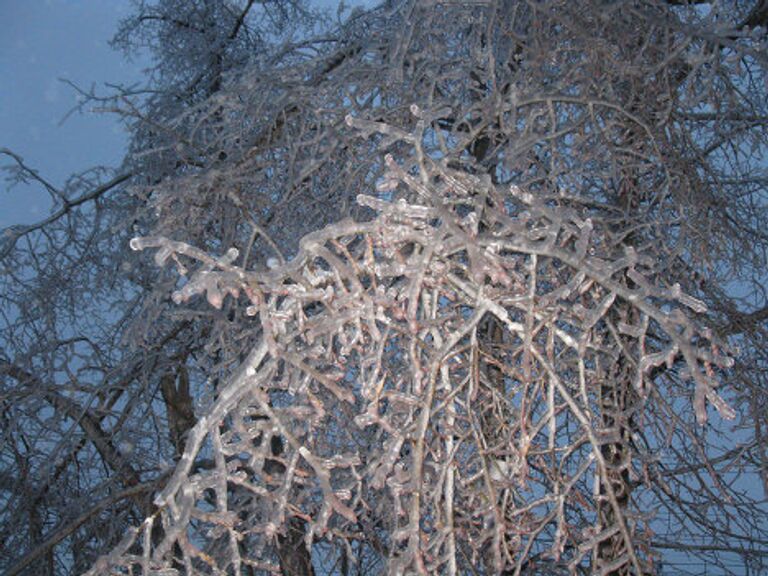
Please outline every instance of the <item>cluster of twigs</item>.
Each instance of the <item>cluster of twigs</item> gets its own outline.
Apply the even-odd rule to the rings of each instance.
[[[143,573],[243,573],[243,567],[277,573],[276,546],[289,530],[300,530],[307,544],[327,540],[348,555],[362,541],[386,558],[391,574],[455,572],[468,563],[499,573],[505,569],[525,572],[544,562],[579,569],[606,539],[620,537],[627,551],[615,562],[650,572],[653,558],[641,533],[649,519],[629,511],[609,481],[604,493],[597,489],[616,469],[603,447],[618,440],[627,421],[649,417],[644,404],[656,391],[653,373],[665,366],[686,369],[697,417],[706,420],[706,398],[727,418],[733,415],[717,394],[717,372],[731,363],[711,334],[692,319],[705,305],[657,276],[654,256],[606,244],[604,225],[559,202],[543,202],[515,186],[506,190],[421,154],[419,134],[408,138],[416,152],[401,165],[389,155],[378,196],[358,195],[358,203],[374,210],[377,216],[366,223],[346,219],[302,238],[298,254],[287,263],[262,270],[243,270],[233,249],[221,259],[165,237],[134,238],[131,248],[154,249],[158,265],[174,262],[187,280],[172,297],[178,305],[203,294],[215,308],[229,295],[259,319],[259,342],[190,432],[183,457],[156,501],[157,512],[128,534],[122,544],[93,568],[91,574],[141,567]],[[606,425],[599,391],[606,379],[615,378],[617,365],[630,371],[637,401]],[[608,505],[619,521],[604,527],[596,510]],[[400,200],[383,199],[397,188]]]
[[[309,7],[298,1],[163,0],[137,3],[114,40],[129,51],[149,49],[158,59],[146,87],[81,92],[83,106],[116,112],[130,128],[131,145],[119,173],[90,169],[57,186],[13,151],[0,149],[12,181],[35,183],[51,195],[51,211],[38,222],[5,229],[0,240],[0,573],[79,574],[112,549],[92,571],[279,573],[284,575],[410,572],[621,575],[660,572],[660,563],[703,562],[724,572],[765,571],[768,546],[765,497],[768,481],[766,241],[768,11],[764,0],[681,2],[676,0],[435,2],[393,0],[319,25]],[[733,370],[724,348],[704,325],[734,346]],[[705,420],[710,406],[734,421]]]

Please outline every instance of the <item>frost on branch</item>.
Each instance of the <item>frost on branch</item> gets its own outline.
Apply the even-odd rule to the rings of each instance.
[[[93,569],[118,572],[141,567],[143,573],[186,566],[188,572],[219,573],[245,566],[265,571],[276,570],[276,537],[298,518],[309,542],[322,539],[344,546],[356,538],[372,539],[371,526],[387,533],[379,545],[392,573],[439,573],[460,550],[473,562],[490,551],[496,570],[542,553],[576,568],[608,536],[595,518],[591,479],[608,477],[612,468],[601,448],[621,435],[619,426],[606,425],[603,383],[629,370],[636,394],[631,417],[639,419],[656,395],[666,395],[665,376],[686,374],[698,420],[705,422],[707,400],[727,419],[734,414],[717,393],[719,372],[732,365],[723,348],[693,317],[705,308],[657,273],[656,256],[606,244],[606,224],[564,205],[539,202],[534,195],[514,187],[506,191],[418,154],[418,138],[408,137],[417,153],[403,165],[388,157],[384,189],[399,192],[395,201],[360,194],[357,201],[377,213],[368,223],[345,220],[306,236],[292,261],[249,271],[236,266],[236,252],[218,259],[186,244],[158,237],[133,239],[132,249],[155,249],[159,265],[172,259],[195,271],[172,299],[181,306],[200,294],[218,309],[227,295],[259,317],[259,343],[191,432],[175,474],[155,500],[160,511],[127,537],[125,545]],[[624,519],[620,527],[631,553],[624,562],[644,565],[648,560],[639,544],[643,518]],[[565,510],[593,521],[593,530],[571,530]],[[610,488],[604,498],[619,514],[618,497]],[[365,132],[382,128],[374,124],[347,120]],[[615,413],[615,423],[630,418],[629,413]],[[149,536],[159,522],[163,537]]]

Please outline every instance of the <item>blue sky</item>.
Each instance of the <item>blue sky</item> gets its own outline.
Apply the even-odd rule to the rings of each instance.
[[[93,87],[103,92],[104,82],[126,84],[138,81],[147,62],[128,62],[108,45],[120,19],[130,13],[130,3],[126,0],[0,0],[0,148],[8,148],[22,156],[27,164],[35,168],[55,185],[61,186],[70,174],[98,165],[117,167],[121,161],[127,137],[114,116],[91,111],[70,116],[64,124],[59,123],[77,102],[77,93],[58,79],[65,78],[86,89]],[[9,187],[3,176],[0,185],[0,229],[15,223],[29,223],[46,216],[49,207],[48,196],[39,186]],[[10,158],[0,155],[0,165],[10,164]]]
[[[115,32],[119,21],[132,12],[130,0],[0,0],[0,148],[7,148],[23,157],[24,161],[56,186],[61,186],[69,175],[96,166],[118,167],[128,139],[114,115],[92,112],[71,115],[63,125],[62,120],[77,103],[77,93],[59,79],[66,79],[87,90],[94,86],[98,92],[105,92],[105,84],[131,84],[140,80],[149,60],[140,58],[128,63],[121,53],[113,51],[108,44]],[[49,198],[40,186],[17,186],[11,190],[0,173],[0,230],[12,224],[26,224],[40,220],[48,214]],[[336,0],[315,0],[315,5],[330,7],[336,5]],[[346,6],[373,4],[365,0],[345,1]],[[12,163],[10,158],[0,155],[0,166]]]

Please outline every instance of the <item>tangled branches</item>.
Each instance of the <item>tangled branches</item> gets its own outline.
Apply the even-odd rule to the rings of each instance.
[[[178,305],[202,294],[216,308],[230,295],[260,320],[258,344],[190,432],[185,452],[169,482],[155,500],[157,511],[90,572],[141,567],[142,572],[240,573],[243,567],[275,573],[278,539],[297,526],[307,543],[326,541],[348,559],[362,546],[386,559],[390,573],[454,573],[468,563],[500,574],[505,569],[524,573],[545,562],[578,570],[606,541],[619,539],[625,552],[613,561],[641,573],[652,570],[653,559],[644,529],[651,518],[630,510],[611,474],[625,474],[633,487],[650,482],[649,469],[613,457],[606,447],[624,439],[641,451],[639,422],[658,417],[654,399],[682,392],[661,388],[656,376],[665,369],[685,373],[699,422],[706,421],[706,399],[727,419],[733,413],[717,393],[718,373],[732,364],[719,343],[693,318],[706,307],[658,274],[657,255],[615,245],[604,223],[560,202],[544,202],[514,186],[506,190],[423,155],[418,134],[409,138],[416,152],[401,165],[389,156],[377,196],[358,195],[358,203],[376,211],[376,217],[364,223],[347,219],[302,238],[298,254],[288,263],[257,271],[240,268],[236,249],[217,259],[186,244],[159,237],[135,238],[132,249],[154,249],[158,265],[174,261],[183,275],[197,267],[172,296]],[[604,382],[631,373],[631,398],[605,419]],[[395,188],[402,193],[398,201],[383,200]],[[615,521],[607,524],[600,508],[609,508]]]

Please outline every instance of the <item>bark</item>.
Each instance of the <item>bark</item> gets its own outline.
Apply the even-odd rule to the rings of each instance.
[[[311,555],[306,545],[305,535],[306,533],[306,522],[298,518],[294,517],[287,523],[285,534],[278,535],[278,543],[277,548],[281,571],[284,576],[314,576],[315,573],[311,561]]]

